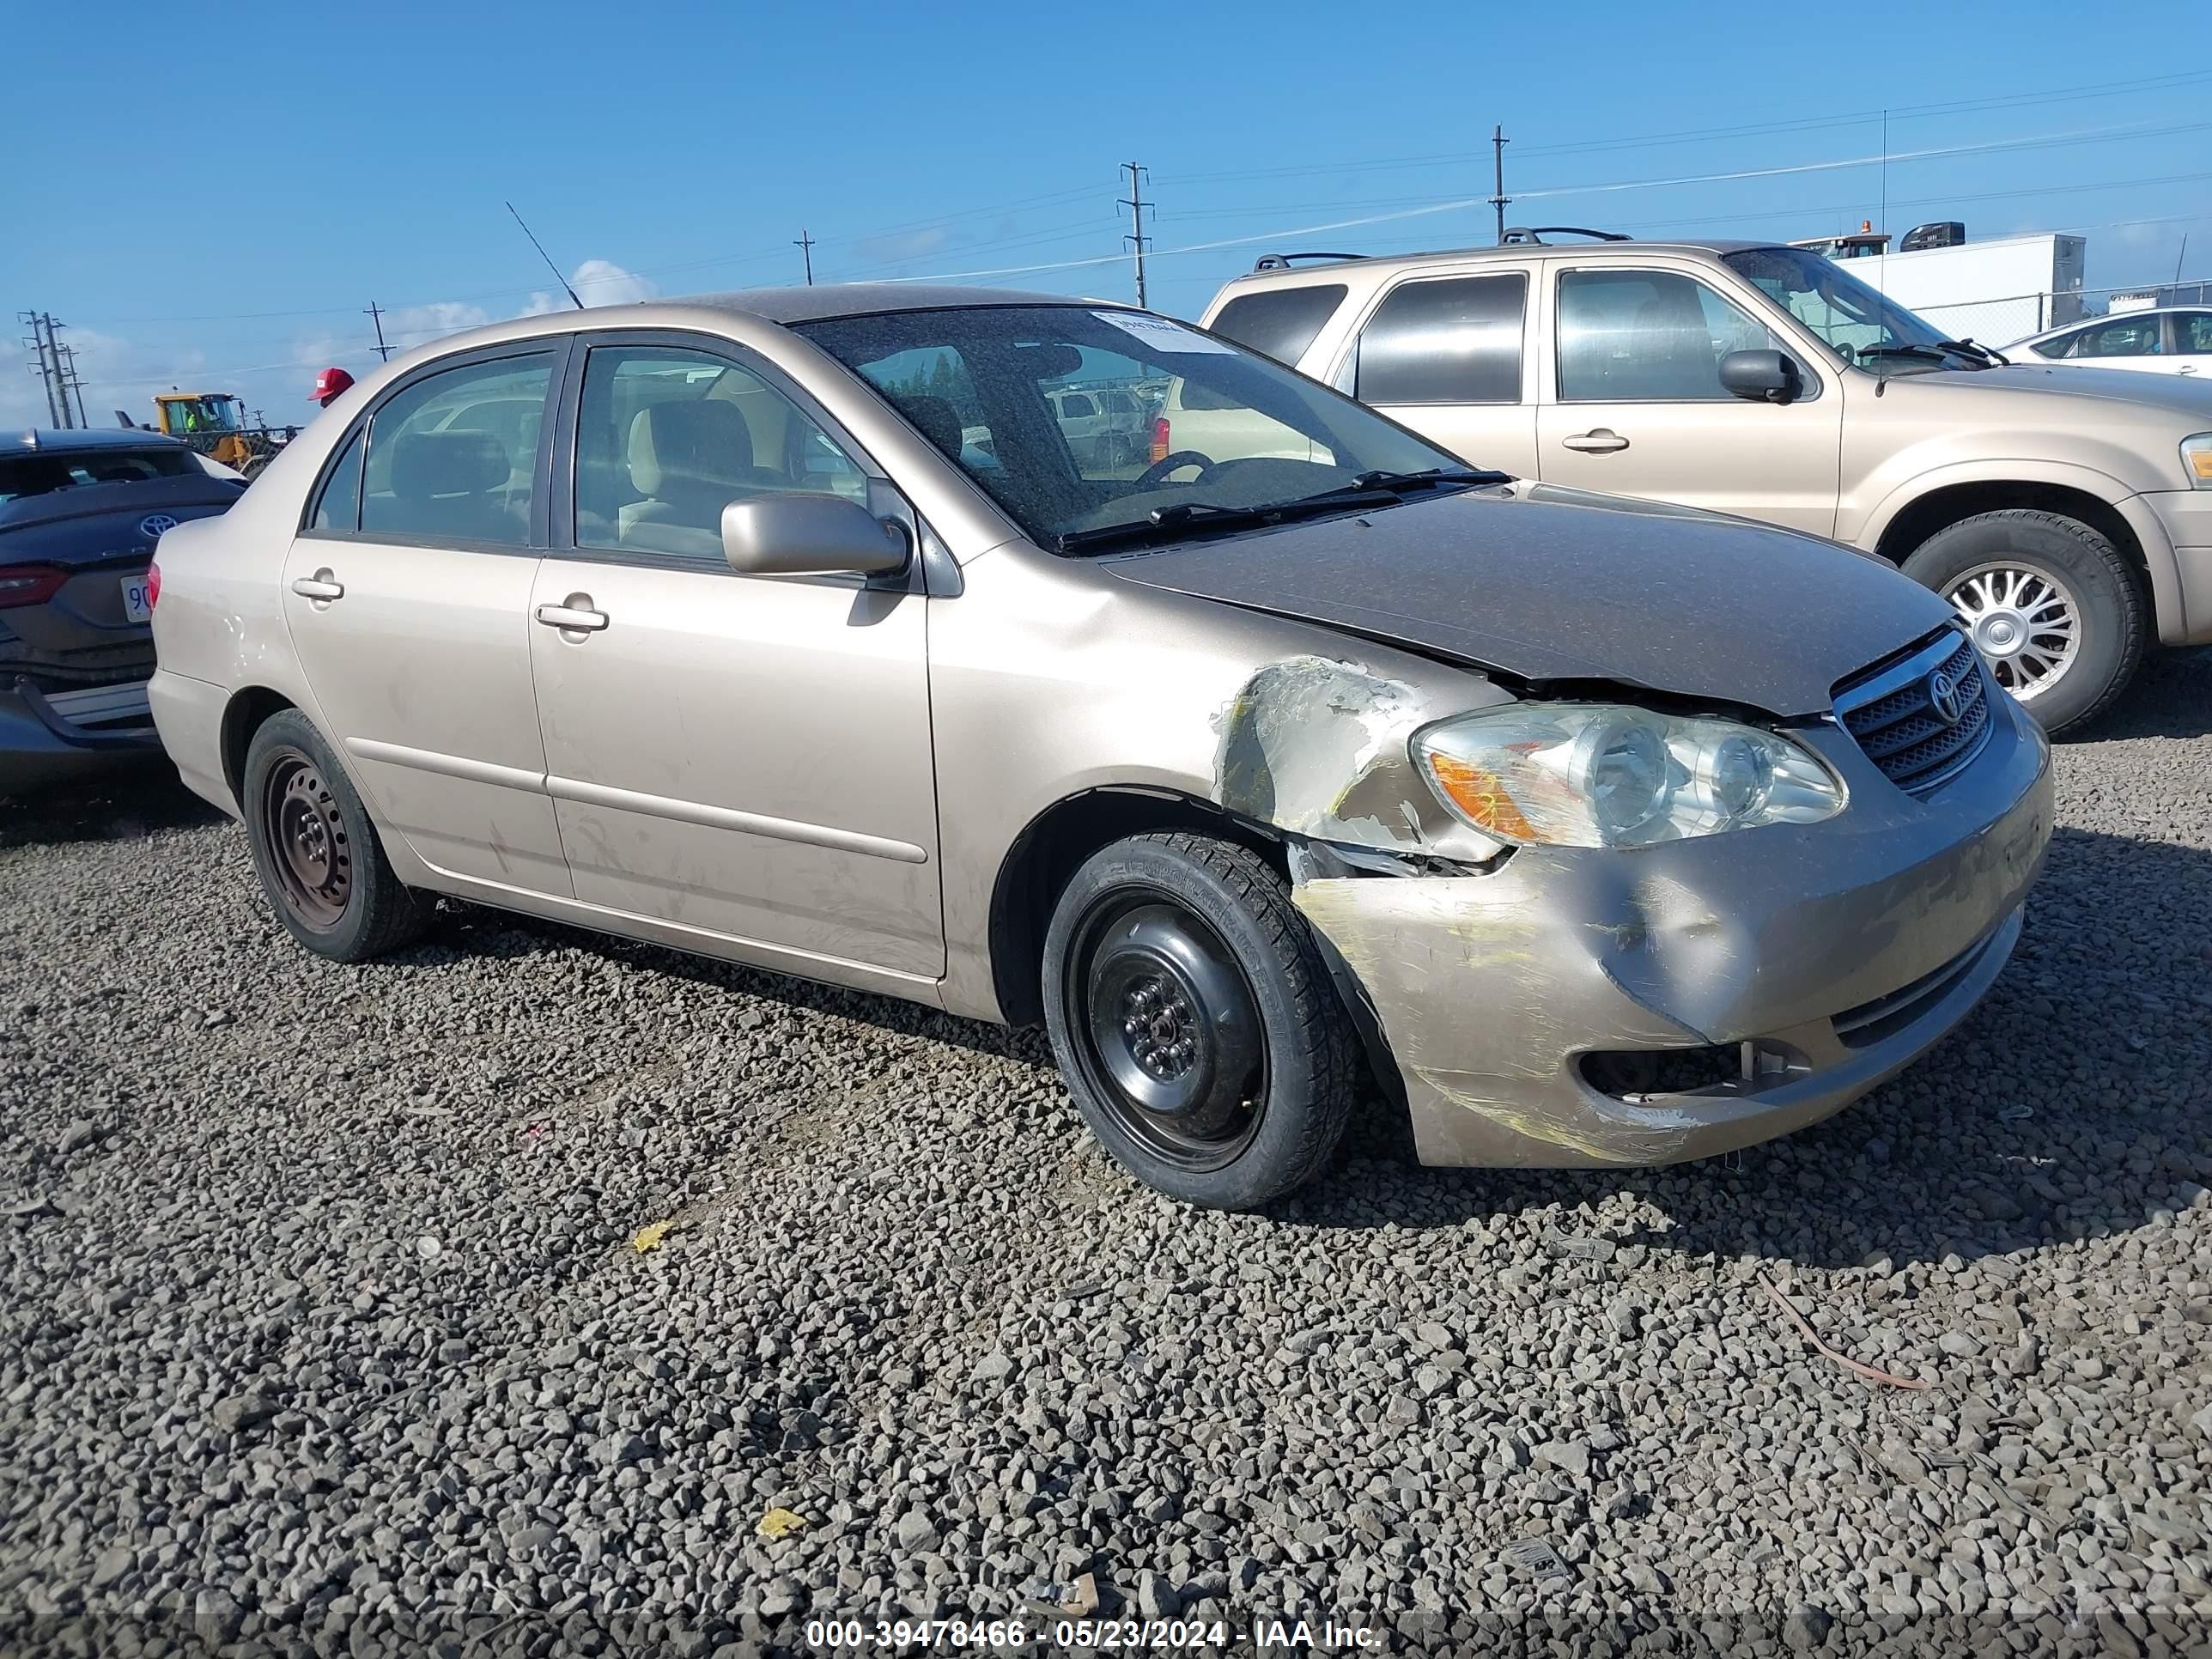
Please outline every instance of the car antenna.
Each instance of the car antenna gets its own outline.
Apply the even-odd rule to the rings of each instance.
[[[577,308],[584,309],[583,304],[573,288],[563,276],[510,202],[503,204],[531,241]]]

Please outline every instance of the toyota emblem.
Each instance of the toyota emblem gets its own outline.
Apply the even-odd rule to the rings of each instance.
[[[1930,674],[1926,684],[1928,700],[1932,711],[1948,726],[1955,726],[1964,714],[1966,699],[1958,684],[1944,670],[1939,669]]]
[[[139,520],[138,529],[141,534],[151,540],[156,540],[167,531],[177,527],[179,521],[173,516],[166,514],[154,514]]]

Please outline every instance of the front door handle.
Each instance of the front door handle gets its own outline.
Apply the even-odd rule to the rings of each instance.
[[[1584,453],[1613,453],[1628,447],[1630,441],[1605,428],[1599,428],[1584,434],[1566,436],[1562,441],[1564,446],[1569,449]]]
[[[564,604],[538,605],[534,611],[535,619],[542,624],[556,628],[564,632],[592,632],[605,629],[609,624],[609,617],[592,608],[588,594],[571,594]]]
[[[292,593],[323,605],[343,598],[345,590],[343,585],[335,580],[334,572],[329,568],[318,568],[313,577],[303,577],[294,580],[290,586]]]

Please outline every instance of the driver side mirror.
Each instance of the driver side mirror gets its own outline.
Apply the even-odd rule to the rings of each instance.
[[[1746,400],[1787,404],[1802,393],[1802,381],[1796,363],[1785,353],[1774,349],[1731,351],[1721,358],[1717,372],[1721,386],[1732,395]]]
[[[722,511],[720,529],[725,560],[741,574],[804,574],[850,573],[871,576],[895,573],[908,565],[909,549],[905,530],[896,523],[878,520],[860,503],[832,493],[794,492],[759,495],[729,502]]]

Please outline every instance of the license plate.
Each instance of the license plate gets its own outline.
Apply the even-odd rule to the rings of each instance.
[[[150,622],[153,606],[149,595],[149,582],[147,575],[143,574],[137,576],[122,579],[121,586],[125,620],[131,622]]]

